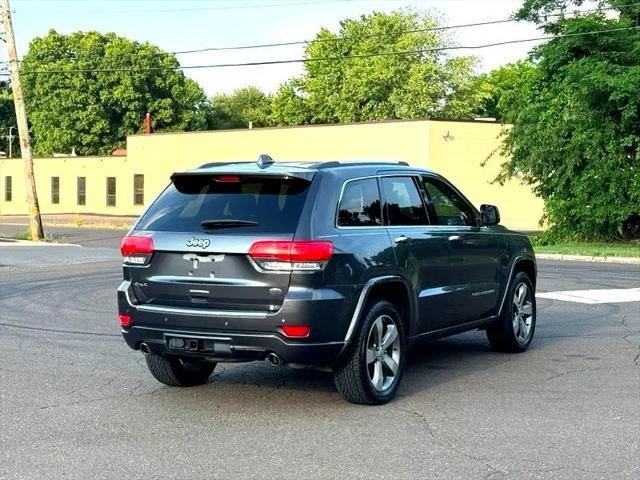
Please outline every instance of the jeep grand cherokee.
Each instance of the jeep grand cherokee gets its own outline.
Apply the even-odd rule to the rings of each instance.
[[[442,337],[473,329],[484,329],[494,350],[521,353],[531,344],[536,322],[535,286],[536,272],[535,257],[527,237],[500,226],[498,208],[484,204],[479,211],[448,181],[434,172],[399,163],[353,162],[279,163],[264,155],[257,162],[207,164],[195,170],[172,174],[171,183],[131,229],[121,244],[124,280],[118,290],[119,318],[124,338],[131,348],[144,352],[150,373],[163,384],[185,387],[206,383],[217,363],[267,360],[275,365],[305,365],[331,368],[338,391],[349,401],[361,404],[384,404],[395,395],[405,366],[408,347],[420,339]]]

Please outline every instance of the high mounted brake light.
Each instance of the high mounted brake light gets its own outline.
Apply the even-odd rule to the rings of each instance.
[[[214,177],[217,182],[226,183],[239,183],[240,181],[240,177],[235,175],[222,175]]]
[[[152,238],[147,236],[125,236],[122,240],[120,250],[125,264],[140,265],[145,265],[149,260],[154,251],[154,243]]]
[[[256,263],[260,267],[265,270],[276,271],[313,271],[322,270],[333,254],[333,243],[329,241],[258,241],[253,243],[249,250],[249,255]]]

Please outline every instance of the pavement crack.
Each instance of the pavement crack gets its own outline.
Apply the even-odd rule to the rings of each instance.
[[[400,411],[405,412],[417,418],[423,425],[431,437],[437,440],[438,439],[433,428],[430,424],[425,416],[419,412],[407,409],[399,409]]]
[[[640,367],[640,342],[634,342],[629,338],[640,335],[640,332],[633,331],[631,327],[627,323],[627,316],[623,314],[620,324],[628,333],[622,337],[622,340],[628,343],[633,346],[638,346],[639,353],[633,358],[633,363],[636,367]]]
[[[427,432],[434,440],[442,442],[449,448],[459,454],[473,461],[481,464],[490,471],[486,474],[484,479],[493,478],[498,475],[502,476],[504,478],[508,478],[507,473],[499,468],[493,465],[481,457],[470,453],[457,445],[447,437],[441,434],[438,434],[436,430],[429,422],[425,415],[417,411],[403,408],[399,408],[398,410],[409,414],[418,419],[425,428]]]

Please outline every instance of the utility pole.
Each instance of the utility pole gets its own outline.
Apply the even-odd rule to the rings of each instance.
[[[10,126],[9,129],[8,139],[9,145],[9,153],[8,158],[12,158],[12,145],[13,139],[12,130],[16,127],[14,126]]]
[[[10,5],[9,0],[1,0],[0,7],[2,11],[2,18],[7,46],[9,65],[16,115],[22,157],[24,164],[28,207],[29,211],[29,225],[32,240],[42,240],[44,236],[42,223],[36,189],[34,174],[34,169],[29,134],[27,117],[19,71],[15,41],[12,23]]]

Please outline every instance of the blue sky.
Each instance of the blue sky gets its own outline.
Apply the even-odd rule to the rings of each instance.
[[[358,16],[375,11],[389,11],[405,7],[412,7],[431,11],[441,16],[444,24],[458,24],[508,18],[521,4],[520,0],[243,0],[11,0],[19,55],[26,53],[29,41],[53,28],[62,33],[83,30],[111,31],[123,36],[140,41],[148,41],[168,51],[198,48],[302,40],[311,38],[323,26],[336,31],[341,19]],[[274,91],[280,83],[301,72],[302,66],[285,65],[199,70],[191,70],[186,73],[198,81],[208,94],[227,92],[246,85],[256,85],[267,91]],[[179,55],[182,65],[256,61],[302,57],[302,45],[278,48]],[[460,45],[473,45],[540,36],[540,32],[531,24],[512,23],[499,25],[452,30],[453,39]],[[526,56],[534,42],[458,53],[475,55],[480,58],[479,70],[485,71]]]

